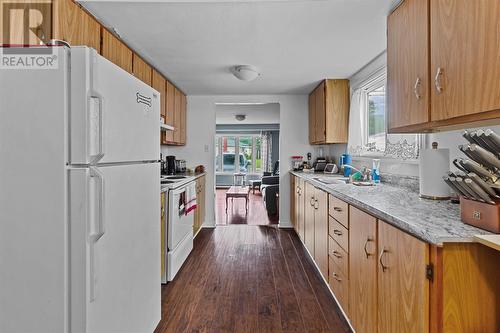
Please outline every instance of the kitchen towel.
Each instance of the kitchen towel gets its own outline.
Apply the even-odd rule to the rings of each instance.
[[[185,215],[187,215],[191,212],[195,210],[197,207],[196,186],[195,187],[196,182],[193,181],[186,186],[185,196],[186,195]]]

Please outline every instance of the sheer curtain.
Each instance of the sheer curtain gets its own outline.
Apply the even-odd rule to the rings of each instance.
[[[270,131],[266,131],[261,133],[261,138],[262,160],[262,170],[268,172],[272,172],[272,134]]]
[[[361,88],[357,88],[359,89],[354,90],[351,96],[351,100],[349,118],[348,152],[352,155],[360,155],[362,152],[365,144],[366,132],[367,127],[366,124],[366,117],[363,110],[365,109],[365,100],[363,92]]]

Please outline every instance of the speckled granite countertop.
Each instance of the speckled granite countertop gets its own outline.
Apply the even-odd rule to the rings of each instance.
[[[404,187],[398,187],[381,183],[374,186],[363,187],[350,184],[337,184],[327,185],[314,179],[318,177],[338,177],[340,176],[298,172],[291,173],[306,180],[315,186],[350,204],[359,208],[376,217],[381,219],[416,237],[431,244],[440,245],[446,242],[474,242],[474,235],[487,235],[491,233],[463,223],[460,218],[460,208],[458,204],[454,204],[448,201],[434,201],[420,198],[419,194]]]
[[[173,176],[183,176],[187,177],[183,179],[174,183],[168,184],[161,184],[161,192],[165,192],[170,189],[172,188],[176,188],[180,186],[188,183],[193,181],[202,176],[206,175],[206,173],[199,173],[195,174],[179,174]],[[169,176],[164,176],[167,177]]]

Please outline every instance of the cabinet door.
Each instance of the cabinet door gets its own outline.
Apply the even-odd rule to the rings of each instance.
[[[100,53],[100,49],[101,27],[99,23],[82,9],[78,4],[71,0],[60,0],[53,2],[54,10],[54,22],[53,26],[54,30],[53,38],[63,40],[74,46],[84,45],[94,48]]]
[[[206,180],[205,176],[203,176],[199,178],[200,190],[199,199],[200,197],[199,204],[199,211],[200,213],[199,226],[200,228],[203,224],[205,220],[206,197]]]
[[[154,69],[152,72],[152,87],[157,90],[160,94],[160,99],[161,103],[160,114],[162,117],[166,118],[166,81],[162,75]]]
[[[428,18],[429,2],[420,0],[405,0],[389,15],[387,23],[387,77],[388,125],[389,129],[429,122],[430,85],[429,72],[429,42],[428,35],[429,31]]]
[[[290,187],[291,191],[290,200],[290,220],[294,230],[298,235],[298,232],[296,220],[297,215],[296,214],[296,204],[298,201],[298,188],[297,177],[292,174],[290,174]]]
[[[316,119],[316,90],[314,90],[309,96],[309,141],[312,145],[316,140],[316,134],[315,129],[316,123],[315,125]]]
[[[428,331],[429,293],[429,282],[426,277],[426,267],[429,261],[428,256],[429,251],[427,244],[407,234],[384,222],[378,221],[378,230],[379,259],[378,280],[378,332],[423,332]]]
[[[496,0],[453,0],[432,0],[430,9],[431,35],[431,75],[436,76],[438,84],[443,88],[440,93],[433,84],[431,99],[431,120],[441,120],[460,116],[477,114],[488,111],[500,109],[500,58],[499,54],[500,44],[499,30],[500,14],[500,2]],[[441,75],[438,75],[438,69],[441,69]]]
[[[325,142],[326,138],[326,117],[325,94],[325,82],[323,81],[317,89],[316,96],[316,103],[315,108],[316,106],[315,119],[315,138],[317,143],[321,143]]]
[[[201,214],[201,199],[200,194],[201,196],[201,191],[200,178],[199,178],[195,181],[195,185],[197,200],[197,207],[194,213],[193,234],[194,235],[197,233],[200,227]]]
[[[315,188],[315,199],[314,234],[314,259],[325,279],[328,280],[328,194],[322,190]]]
[[[165,232],[166,228],[165,219],[165,211],[166,213],[165,204],[165,192],[162,192],[161,195],[161,222],[160,220],[161,226],[160,230],[161,236],[161,277],[165,276]]]
[[[102,29],[102,47],[101,52],[103,56],[109,60],[122,68],[128,72],[132,73],[133,54],[131,50],[123,43],[119,39],[113,35],[106,29]]]
[[[179,142],[182,146],[186,144],[187,122],[187,100],[186,95],[184,95],[181,91],[180,98],[180,138]]]
[[[331,143],[347,143],[348,135],[349,107],[350,103],[349,88],[349,80],[343,79],[325,80],[325,135],[326,142]]]
[[[315,211],[314,207],[315,199],[315,188],[309,183],[305,182],[304,201],[305,199],[304,220],[304,243],[310,254],[314,259],[314,245],[315,241],[314,237]]]
[[[349,293],[349,312],[351,321],[356,332],[376,332],[377,328],[377,252],[376,246],[377,220],[373,217],[356,208],[349,206]]]
[[[151,86],[152,82],[152,68],[140,57],[136,54],[134,52],[133,57],[133,75],[135,76],[145,83]]]
[[[174,87],[174,136],[174,140],[173,140],[175,144],[180,144],[181,140],[181,93],[178,89]]]
[[[305,240],[304,236],[305,234],[305,199],[304,201],[305,195],[305,183],[303,179],[302,178],[298,178],[297,180],[299,188],[298,199],[298,201],[296,205],[297,215],[297,225],[299,238],[304,242]]]
[[[174,117],[175,119],[175,88],[167,79],[166,86],[166,124],[171,126],[175,126]],[[174,131],[167,131],[165,134],[165,140],[163,143],[174,142]]]

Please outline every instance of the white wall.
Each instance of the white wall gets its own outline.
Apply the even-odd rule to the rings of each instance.
[[[188,167],[193,167],[199,164],[204,164],[207,173],[206,186],[206,215],[205,226],[215,226],[215,220],[215,193],[214,188],[215,178],[214,161],[215,155],[214,151],[216,127],[216,103],[280,103],[280,109],[280,227],[291,227],[289,211],[290,191],[289,173],[290,167],[290,156],[299,154],[305,157],[308,152],[314,153],[308,142],[308,95],[302,95],[215,95],[213,96],[188,96],[187,107],[187,132],[186,145],[181,147],[167,146],[162,147],[162,154],[174,155],[179,159],[186,159]]]

